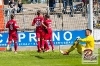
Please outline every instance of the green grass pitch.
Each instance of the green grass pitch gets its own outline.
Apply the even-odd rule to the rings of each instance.
[[[0,66],[100,66],[100,48],[99,50],[99,55],[98,60],[99,58],[98,63],[99,64],[82,64],[82,56],[75,51],[71,52],[70,55],[63,55],[59,53],[61,52],[57,51],[53,52],[37,53],[36,51],[20,51],[16,54],[13,53],[15,52],[0,52]]]

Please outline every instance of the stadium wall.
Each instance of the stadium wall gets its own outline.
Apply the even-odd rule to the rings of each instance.
[[[76,31],[72,30],[74,31],[70,30],[68,30],[64,31],[61,30],[57,31],[53,31],[53,35],[52,38],[55,46],[55,50],[65,49],[71,46],[78,35],[79,36],[83,38],[85,37],[84,32],[85,34],[85,30],[74,30]],[[18,32],[18,39],[19,37],[18,42],[18,51],[28,51],[31,50],[29,51],[37,50],[36,44],[37,46],[36,40],[36,36],[35,32]],[[6,47],[7,46],[8,38],[8,32],[4,32],[6,33],[0,33],[0,47]],[[11,45],[12,49],[13,50],[14,50],[13,45],[14,47],[13,41]]]
[[[84,32],[85,34],[85,30],[73,30],[75,31],[69,30],[65,30],[67,31],[53,31],[53,36],[52,36],[55,47],[55,50],[61,50],[59,49],[63,50],[69,48],[73,43],[77,36],[81,36],[79,37],[84,38],[85,37]],[[36,44],[37,46],[36,41],[36,37],[35,32],[19,32],[18,35],[19,38],[18,43],[19,47],[18,48],[19,51],[27,51],[32,50],[30,51],[37,50]],[[7,45],[8,39],[7,41],[8,37],[8,33],[7,32],[5,33],[0,33],[0,47],[6,47]],[[100,47],[99,47],[100,43],[97,42],[99,39],[100,38],[96,36],[99,36],[100,31],[97,30],[97,32],[95,29],[94,33],[95,33],[94,37],[96,42],[95,43],[95,47],[98,48],[100,48]],[[11,46],[14,51],[13,47],[13,43],[12,42]],[[85,45],[85,43],[81,43],[84,45]]]
[[[53,34],[52,39],[54,43],[55,47],[57,44],[57,46],[62,45],[69,45],[73,44],[73,43],[76,38],[76,37],[81,36],[79,37],[84,38],[85,37],[84,32],[85,34],[85,30],[77,30],[73,31],[69,30],[70,31],[53,31]],[[18,41],[18,45],[21,46],[36,46],[37,45],[36,40],[37,42],[36,37],[36,36],[35,32],[19,32],[18,35],[18,39],[19,37]],[[0,33],[0,45],[1,47],[4,46],[2,47],[7,46],[8,39],[7,41],[8,37],[8,33]],[[10,45],[13,46],[13,45],[14,44]]]

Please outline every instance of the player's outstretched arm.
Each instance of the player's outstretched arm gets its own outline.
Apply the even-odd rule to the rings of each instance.
[[[80,38],[79,41],[82,42],[90,42],[91,41],[90,38],[86,37],[87,38],[82,38],[84,39]]]

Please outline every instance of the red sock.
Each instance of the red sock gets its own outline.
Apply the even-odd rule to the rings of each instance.
[[[17,51],[17,47],[18,47],[16,42],[15,41],[14,46],[15,51]]]
[[[54,49],[54,45],[52,41],[50,41],[50,44],[52,48],[53,51]]]
[[[45,41],[45,50],[49,50],[50,49],[48,45],[47,41]]]
[[[40,47],[44,48],[44,40],[42,40],[42,46]]]
[[[38,51],[42,50],[40,48],[40,41],[37,41],[38,46],[37,44],[38,50]]]

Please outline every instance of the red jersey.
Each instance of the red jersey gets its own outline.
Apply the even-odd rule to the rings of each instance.
[[[49,29],[51,29],[52,21],[53,20],[47,19],[49,20],[45,20],[44,23],[47,27]]]
[[[42,16],[38,16],[35,18],[34,19],[32,23],[32,25],[36,24],[36,30],[42,30],[42,23],[44,22],[44,18]]]
[[[44,21],[44,23],[47,27],[47,29],[48,33],[45,33],[44,38],[47,40],[51,40],[52,38],[52,29],[51,24],[52,26],[52,20],[48,19]]]
[[[16,21],[14,20],[9,20],[6,25],[6,28],[10,29],[9,30],[9,34],[16,34],[17,30],[17,28],[18,28],[20,27],[16,25]]]

